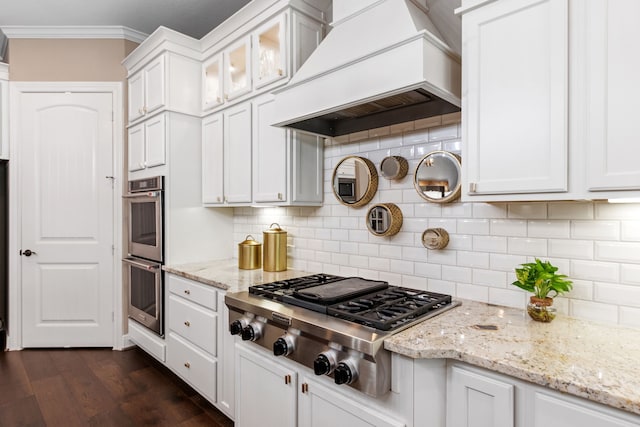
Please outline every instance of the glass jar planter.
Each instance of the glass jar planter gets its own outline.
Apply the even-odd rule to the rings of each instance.
[[[551,322],[556,316],[557,309],[552,306],[553,302],[553,299],[548,297],[546,298],[539,298],[534,296],[530,296],[530,301],[527,306],[527,311],[531,318],[537,321],[544,322]]]

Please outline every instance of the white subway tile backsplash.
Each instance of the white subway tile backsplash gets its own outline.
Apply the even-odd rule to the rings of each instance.
[[[489,268],[489,253],[483,253],[467,251],[458,251],[457,256],[457,266],[480,268]]]
[[[481,252],[506,253],[507,251],[507,238],[502,236],[473,236],[473,250]]]
[[[457,232],[465,234],[486,235],[490,234],[489,233],[489,219],[458,219],[457,222]]]
[[[624,264],[620,264],[620,279],[621,283],[640,285],[640,265]]]
[[[494,219],[490,221],[490,234],[494,235],[507,236],[523,236],[523,237],[527,235],[527,220]]]
[[[473,218],[507,218],[507,204],[503,203],[473,203]]]
[[[433,118],[357,133],[325,143],[324,202],[323,207],[306,207],[234,208],[234,241],[241,242],[248,233],[260,240],[271,222],[277,222],[288,231],[288,255],[290,268],[341,275],[351,275],[388,281],[392,284],[450,294],[458,298],[466,298],[522,308],[530,295],[510,285],[515,279],[514,268],[537,257],[550,261],[574,281],[574,289],[564,297],[557,297],[554,305],[561,312],[595,320],[640,327],[640,204],[616,205],[600,202],[587,202],[450,203],[444,205],[426,202],[413,187],[413,172],[424,155],[433,150],[443,149],[458,153],[461,147],[459,114]],[[378,190],[371,204],[356,209],[340,205],[331,189],[332,169],[345,156],[351,154],[369,158],[378,168],[381,160],[388,155],[403,155],[409,162],[410,173],[402,180],[380,180]],[[369,207],[379,202],[395,202],[403,212],[404,224],[400,233],[391,237],[378,237],[368,232],[364,218]],[[421,236],[424,229],[434,227],[444,228],[450,235],[450,243],[445,250],[428,250],[422,246]],[[236,257],[236,244],[229,248]]]
[[[456,296],[460,298],[469,299],[482,302],[489,302],[489,287],[483,286],[474,285],[458,283],[456,285]]]
[[[442,279],[454,282],[472,283],[472,269],[465,267],[452,266],[442,265]]]
[[[571,237],[577,239],[608,240],[620,240],[620,221],[597,221],[575,220],[571,222]]]
[[[629,262],[636,263],[640,263],[640,243],[612,242],[595,242],[595,258],[599,260]]]
[[[640,221],[623,221],[621,225],[622,225],[622,240],[629,241],[640,241]]]
[[[550,239],[548,242],[548,255],[552,257],[577,258],[578,259],[593,259],[593,255],[594,251],[593,246],[593,241],[589,240],[568,240],[570,239],[562,240]]]
[[[513,254],[526,255],[540,257],[547,255],[547,239],[522,238],[514,237],[508,237],[508,253]]]
[[[547,207],[546,203],[512,203],[508,205],[508,218],[516,218],[539,219],[547,219]]]
[[[570,310],[569,314],[576,317],[597,322],[612,323],[617,323],[618,319],[618,307],[613,305],[587,301],[577,300],[570,300],[569,304]]]
[[[528,223],[528,237],[555,238],[570,238],[570,222],[567,220],[530,220]]]
[[[596,281],[617,282],[619,277],[619,264],[594,261],[571,260],[571,268],[569,276],[572,278]]]
[[[517,289],[490,288],[489,291],[488,303],[523,309],[526,307],[527,299],[527,294],[522,291],[523,290]]]

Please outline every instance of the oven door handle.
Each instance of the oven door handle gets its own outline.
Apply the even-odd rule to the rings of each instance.
[[[158,269],[162,266],[161,265],[156,263],[147,263],[139,261],[134,260],[130,258],[124,258],[123,261],[132,265],[149,270],[154,270]]]
[[[148,192],[131,193],[121,196],[124,198],[132,198],[151,197],[157,197],[161,196],[161,191],[150,191]]]

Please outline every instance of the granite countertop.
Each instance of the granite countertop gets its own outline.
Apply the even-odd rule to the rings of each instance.
[[[640,415],[640,371],[637,364],[640,359],[640,330],[603,325],[558,315],[550,324],[532,321],[524,310],[463,300],[463,305],[392,336],[385,341],[385,349],[413,358],[454,359],[567,393],[582,397]]]
[[[205,262],[176,265],[163,266],[163,270],[207,285],[231,292],[246,291],[250,285],[265,283],[313,274],[303,271],[290,269],[280,272],[266,272],[261,269],[249,270],[238,269],[238,259],[226,259],[228,260],[211,261]]]

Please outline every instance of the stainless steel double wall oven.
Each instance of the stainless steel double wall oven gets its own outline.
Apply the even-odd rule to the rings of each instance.
[[[128,316],[161,336],[164,336],[163,301],[163,275],[162,268],[164,251],[163,246],[164,212],[164,181],[162,176],[130,181],[128,182],[128,192],[125,197],[128,213],[128,255],[123,259],[128,285]]]

